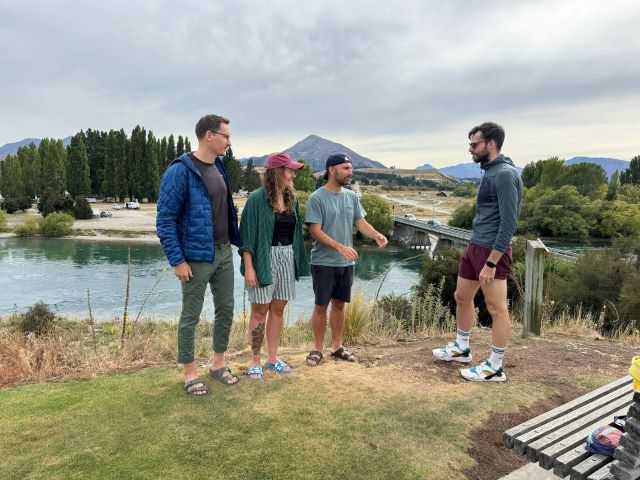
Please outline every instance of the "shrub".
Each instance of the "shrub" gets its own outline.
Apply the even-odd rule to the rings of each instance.
[[[31,208],[32,206],[32,202],[31,198],[27,196],[28,197],[23,197],[17,200],[19,210],[25,211]]]
[[[37,336],[43,336],[51,333],[56,325],[56,320],[55,313],[45,304],[41,300],[27,310],[27,312],[21,315],[18,320],[18,327],[20,331],[26,334],[32,333]]]
[[[472,224],[475,214],[476,207],[475,203],[462,205],[455,209],[449,222],[449,226],[460,228],[468,229],[472,229]]]
[[[45,217],[42,222],[42,233],[48,237],[59,237],[68,235],[73,232],[74,217],[66,213],[60,212],[53,212]]]
[[[75,198],[75,204],[73,208],[73,214],[76,219],[93,219],[93,213],[90,205],[86,198],[80,195]]]
[[[386,236],[393,226],[393,220],[391,217],[391,210],[389,204],[381,196],[373,194],[364,194],[360,200],[362,206],[367,213],[367,221],[379,232]]]
[[[55,193],[50,193],[42,196],[38,204],[38,209],[42,214],[45,217],[54,212],[66,212],[73,215],[74,200],[71,197],[65,196]]]
[[[19,210],[19,208],[17,200],[12,198],[8,198],[4,200],[3,204],[3,208],[8,214],[12,214]]]
[[[4,210],[0,210],[0,230],[4,229],[7,226],[8,220],[7,212]]]
[[[18,225],[14,229],[14,233],[19,236],[23,237],[36,235],[40,230],[40,220],[37,218],[31,218]]]

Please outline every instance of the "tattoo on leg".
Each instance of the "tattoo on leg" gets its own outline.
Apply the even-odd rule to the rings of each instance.
[[[262,322],[257,325],[255,329],[251,333],[251,347],[254,354],[256,355],[260,353],[261,346],[264,340],[265,324],[266,323]]]

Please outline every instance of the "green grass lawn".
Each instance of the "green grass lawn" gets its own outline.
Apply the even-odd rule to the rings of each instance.
[[[210,395],[200,398],[188,397],[182,389],[179,369],[158,368],[82,381],[30,385],[0,390],[0,453],[0,478],[97,479],[221,478],[230,479],[439,479],[462,478],[461,470],[474,466],[474,460],[466,453],[468,433],[493,411],[514,411],[520,406],[529,405],[548,393],[548,388],[535,384],[512,383],[484,385],[457,382],[447,383],[435,378],[430,382],[390,366],[369,368],[363,365],[327,361],[316,370],[294,362],[295,372],[288,376],[267,372],[262,383],[249,382],[243,377],[237,387],[224,387],[209,378]]]

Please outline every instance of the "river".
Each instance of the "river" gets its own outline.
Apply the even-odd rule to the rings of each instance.
[[[131,253],[131,272],[128,317],[134,319],[138,315],[160,319],[175,319],[179,316],[181,299],[180,286],[165,258],[159,244],[130,241],[94,241],[69,239],[5,238],[0,240],[0,314],[3,318],[14,312],[21,313],[38,301],[46,303],[59,314],[75,318],[88,318],[87,290],[89,291],[93,316],[100,320],[123,318],[129,248]],[[369,299],[374,296],[386,271],[398,261],[415,256],[420,252],[395,247],[379,250],[373,245],[356,246],[360,256],[355,268],[354,291],[362,291]],[[419,279],[419,258],[398,264],[390,271],[381,288],[381,295],[393,292],[404,295]],[[308,317],[313,306],[313,292],[310,277],[304,277],[297,284],[297,296],[287,312],[287,322]],[[236,313],[243,311],[243,278],[239,273],[240,258],[234,246],[236,270],[235,285]],[[213,318],[212,297],[208,291],[202,318],[209,321]]]

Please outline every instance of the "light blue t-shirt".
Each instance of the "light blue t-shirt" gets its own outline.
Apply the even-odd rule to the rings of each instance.
[[[305,222],[320,224],[323,232],[343,245],[353,247],[353,230],[354,222],[365,217],[366,213],[362,207],[355,192],[343,188],[338,192],[334,192],[322,187],[310,194],[307,204]],[[311,264],[326,266],[348,266],[356,263],[346,259],[333,248],[329,248],[314,239],[311,255]]]

